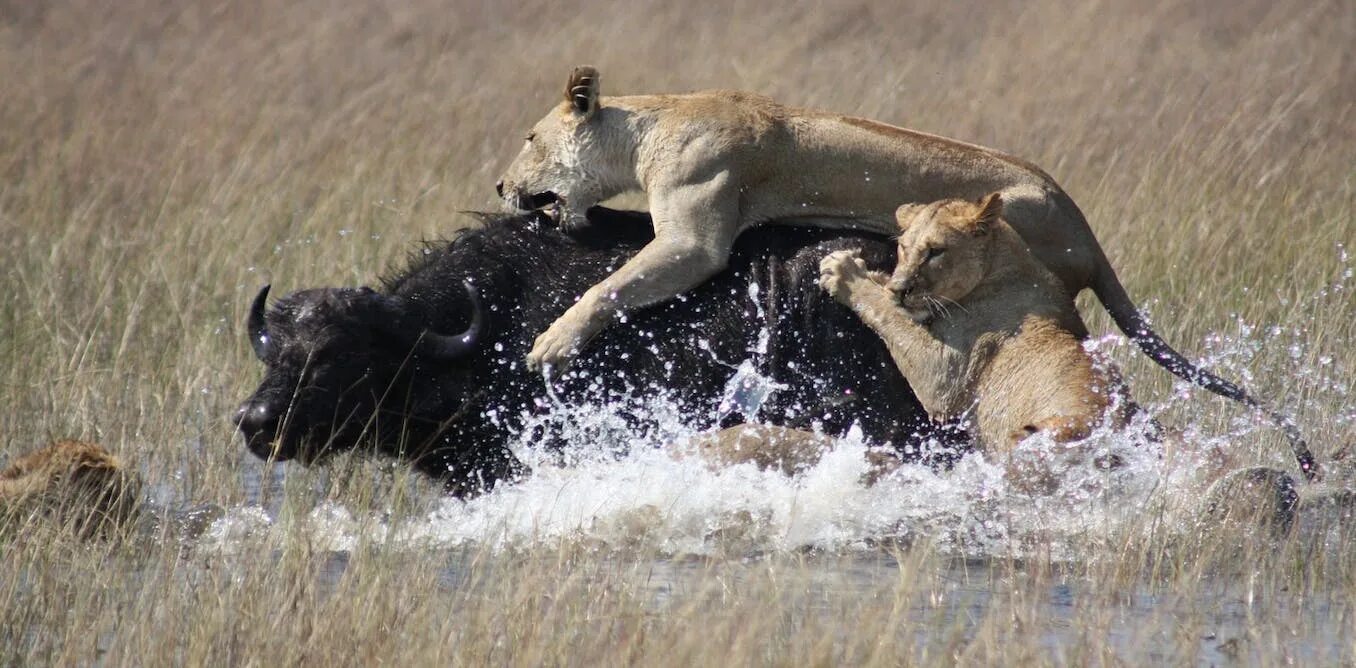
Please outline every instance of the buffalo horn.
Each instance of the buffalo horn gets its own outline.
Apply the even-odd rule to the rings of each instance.
[[[464,332],[454,335],[438,334],[427,330],[421,339],[420,348],[421,352],[435,359],[454,359],[462,357],[473,351],[478,344],[484,325],[484,307],[479,294],[475,287],[468,281],[462,281],[470,302],[472,311],[472,321]]]
[[[247,320],[247,330],[252,348],[257,358],[264,360],[267,354],[271,340],[266,327],[265,314],[267,298],[271,285],[264,285],[253,300]]]

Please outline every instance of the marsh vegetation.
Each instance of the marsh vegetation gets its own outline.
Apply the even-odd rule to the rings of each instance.
[[[557,100],[567,68],[587,61],[604,72],[604,94],[734,87],[994,146],[1041,164],[1080,204],[1126,285],[1170,343],[1293,415],[1335,485],[1353,485],[1352,462],[1337,460],[1356,440],[1356,259],[1356,57],[1356,18],[1347,2],[947,3],[892,9],[866,3],[824,8],[760,1],[697,10],[683,3],[360,3],[317,0],[229,2],[0,2],[0,277],[0,457],[6,460],[57,437],[98,441],[139,470],[154,509],[220,504],[226,513],[191,544],[145,536],[93,543],[36,521],[0,534],[0,664],[190,664],[945,664],[1350,663],[1356,660],[1356,542],[1339,506],[1307,508],[1289,533],[1196,522],[1203,491],[1130,442],[1108,440],[1130,463],[1115,475],[1083,470],[1052,498],[1030,498],[1004,488],[995,468],[971,458],[947,475],[911,469],[868,490],[858,485],[853,441],[798,478],[740,468],[718,473],[656,455],[637,437],[595,406],[560,410],[579,435],[573,466],[540,465],[526,483],[463,503],[390,462],[343,458],[323,470],[267,465],[245,452],[227,417],[260,376],[240,325],[256,289],[370,284],[429,239],[475,222],[460,212],[497,206],[492,184],[532,121]],[[1228,452],[1232,465],[1294,469],[1283,437],[1243,409],[1182,384],[1134,352],[1086,297],[1082,311],[1143,405],[1195,443]]]

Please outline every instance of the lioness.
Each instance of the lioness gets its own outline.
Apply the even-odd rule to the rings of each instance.
[[[1108,365],[1096,362],[1080,343],[1087,331],[1062,283],[1034,258],[1020,237],[1002,220],[1002,197],[995,192],[977,203],[957,199],[900,207],[897,216],[901,230],[896,269],[891,277],[870,273],[853,251],[836,251],[821,262],[821,286],[879,334],[921,403],[935,421],[965,421],[985,452],[1009,453],[1017,442],[1037,432],[1048,432],[1059,443],[1085,439],[1103,419],[1123,427],[1133,407],[1122,382]]]
[[[536,339],[526,361],[533,368],[564,365],[596,333],[626,311],[674,297],[723,269],[734,239],[742,230],[772,220],[823,227],[849,227],[893,233],[895,208],[901,202],[929,202],[952,197],[976,198],[992,192],[1001,192],[1002,215],[1071,295],[1091,287],[1119,327],[1161,366],[1214,392],[1263,410],[1259,403],[1236,386],[1192,365],[1157,335],[1127,295],[1079,209],[1054,180],[1034,165],[996,150],[858,118],[784,106],[760,96],[728,91],[601,98],[598,71],[578,66],[567,80],[563,101],[530,130],[523,147],[495,187],[508,206],[523,210],[553,205],[559,223],[568,230],[584,222],[586,209],[609,197],[634,190],[647,192],[656,238],[605,280],[591,288]],[[1307,475],[1314,465],[1294,426],[1274,412],[1266,411],[1288,434]]]
[[[93,534],[125,527],[137,512],[142,484],[139,474],[124,465],[122,461],[97,444],[74,440],[58,440],[14,459],[0,473],[0,525],[23,520],[31,515],[38,514],[50,516],[84,534]]]

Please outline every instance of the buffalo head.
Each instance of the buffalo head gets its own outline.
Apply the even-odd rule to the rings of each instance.
[[[314,461],[331,452],[353,448],[365,439],[398,439],[411,404],[421,400],[419,365],[454,365],[474,352],[484,327],[484,308],[475,287],[464,282],[465,296],[451,300],[459,304],[464,330],[452,334],[436,331],[428,323],[447,318],[447,314],[430,314],[420,305],[366,288],[331,288],[297,291],[267,308],[268,285],[252,301],[246,329],[255,355],[267,366],[266,376],[253,394],[238,407],[233,418],[250,451],[263,459]]]

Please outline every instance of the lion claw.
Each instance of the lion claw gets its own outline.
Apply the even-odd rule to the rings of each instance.
[[[547,330],[536,338],[533,346],[526,358],[527,369],[538,373],[548,367],[555,371],[563,371],[578,353],[580,346],[580,337],[565,331],[566,327],[554,322]]]
[[[829,294],[839,300],[846,298],[848,291],[848,283],[867,276],[867,269],[857,250],[840,250],[829,254],[821,260],[819,284]]]

